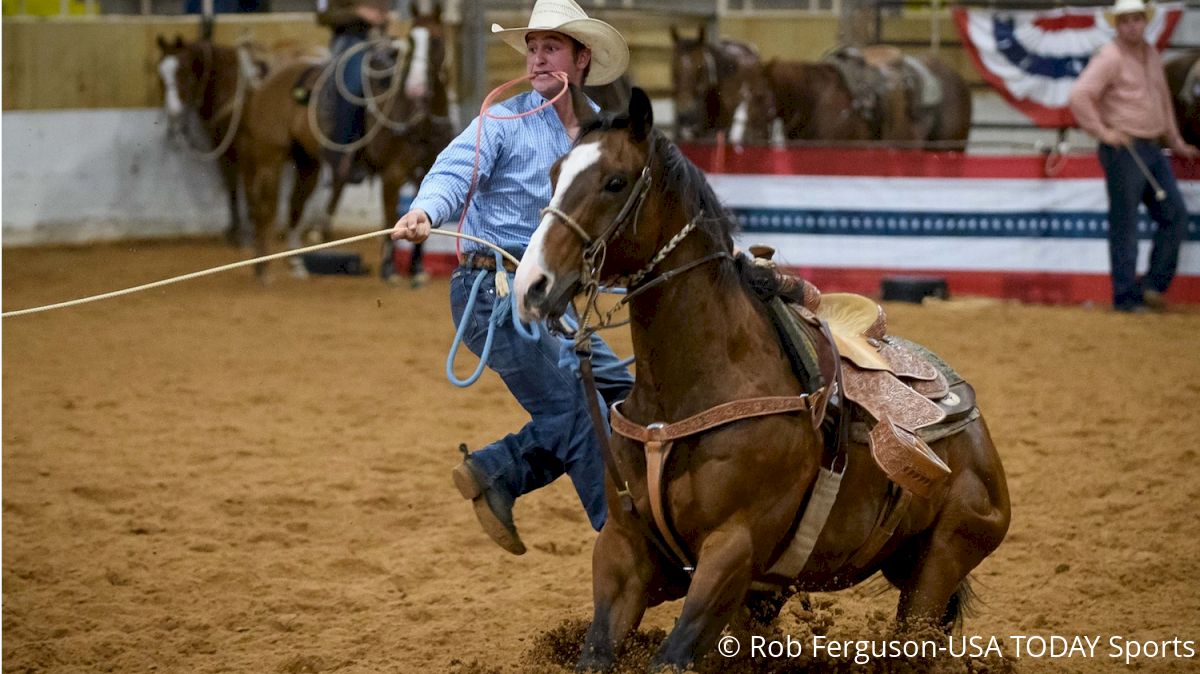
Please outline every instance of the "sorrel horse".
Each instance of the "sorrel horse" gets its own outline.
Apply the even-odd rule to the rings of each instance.
[[[673,99],[676,117],[676,137],[684,140],[713,139],[720,132],[725,132],[734,143],[766,143],[770,138],[770,124],[775,115],[771,108],[771,99],[764,80],[758,51],[751,45],[726,38],[711,44],[702,25],[697,38],[683,37],[673,25],[670,30],[673,43],[672,66]]]
[[[414,16],[404,49],[386,48],[371,58],[393,59],[385,77],[369,79],[367,129],[361,143],[363,160],[373,175],[380,177],[384,225],[390,225],[396,217],[400,189],[407,181],[419,181],[442,148],[452,139],[445,75],[445,34],[439,6],[426,14],[419,14],[414,4]],[[240,152],[252,222],[255,226],[256,254],[265,255],[270,231],[274,221],[283,165],[290,159],[296,165],[296,178],[289,207],[289,246],[299,246],[298,224],[304,207],[315,188],[321,167],[322,141],[311,122],[320,123],[320,115],[309,107],[317,105],[324,92],[313,90],[324,64],[301,62],[283,67],[266,79],[248,106]],[[345,186],[335,177],[322,229],[323,238],[329,240],[331,221]],[[414,248],[412,274],[420,273],[421,248]],[[390,265],[391,247],[385,249],[384,265]],[[264,279],[265,265],[258,265],[255,274]],[[333,87],[332,76],[325,78]]]
[[[234,47],[218,45],[207,39],[187,42],[177,35],[172,43],[158,36],[157,43],[161,53],[157,68],[162,86],[169,136],[180,138],[204,157],[215,160],[228,196],[229,223],[224,237],[231,243],[239,243],[241,227],[237,139],[246,104],[255,86],[268,69],[268,62],[247,44]],[[205,143],[207,148],[193,147],[192,143]],[[193,126],[198,122],[201,128]]]
[[[1164,66],[1167,82],[1172,95],[1173,106],[1179,128],[1184,140],[1190,144],[1200,146],[1200,50],[1190,50],[1168,61]]]
[[[828,455],[829,428],[804,413],[773,413],[710,424],[725,403],[743,404],[771,399],[807,400],[814,410],[822,391],[807,390],[792,367],[757,289],[757,267],[733,251],[733,222],[702,175],[661,132],[653,128],[649,98],[638,88],[625,115],[594,119],[579,105],[576,112],[584,122],[575,146],[553,168],[554,193],[515,275],[515,298],[524,321],[561,316],[579,290],[625,284],[637,378],[627,400],[613,406],[613,429],[619,416],[640,430],[645,445],[614,433],[606,457],[609,518],[593,548],[594,618],[583,646],[579,670],[609,670],[621,641],[640,623],[646,607],[684,595],[682,612],[651,665],[685,669],[711,650],[724,627],[749,597],[754,583],[764,580],[794,528]],[[851,586],[879,571],[901,591],[896,617],[902,631],[931,623],[950,630],[969,595],[968,573],[999,545],[1008,528],[1010,510],[1004,472],[982,417],[971,416],[960,432],[929,443],[951,472],[939,490],[912,500],[890,533],[879,524],[895,493],[863,444],[836,444],[845,466],[839,494],[808,563],[787,581],[802,590],[831,590]],[[682,420],[695,432],[676,434]]]
[[[945,63],[932,56],[908,57],[892,46],[877,45],[858,49],[837,49],[820,62],[772,61],[763,66],[764,75],[774,100],[776,113],[782,119],[785,138],[792,140],[819,141],[848,141],[881,140],[900,146],[965,151],[972,111],[970,91],[962,77]]]

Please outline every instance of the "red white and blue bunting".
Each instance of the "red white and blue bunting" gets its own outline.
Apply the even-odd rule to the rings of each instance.
[[[1107,6],[1084,8],[1077,7],[1035,11],[953,8],[953,16],[964,45],[982,77],[1037,125],[1049,128],[1074,127],[1074,121],[1067,106],[1070,88],[1095,51],[1113,38],[1114,30],[1103,17]],[[1146,38],[1160,50],[1164,49],[1183,13],[1182,3],[1162,3],[1147,26]]]

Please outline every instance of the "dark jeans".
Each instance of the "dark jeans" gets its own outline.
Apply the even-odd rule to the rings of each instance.
[[[1108,235],[1114,307],[1127,309],[1143,304],[1143,288],[1166,292],[1176,272],[1180,248],[1186,234],[1188,213],[1169,162],[1156,141],[1135,138],[1133,148],[1165,193],[1165,200],[1157,201],[1153,188],[1138,166],[1128,148],[1100,144],[1098,154],[1105,173],[1107,191],[1109,198]],[[1138,246],[1138,204],[1145,204],[1149,215],[1156,225],[1148,270],[1139,283],[1136,273]]]
[[[336,71],[329,82],[331,92],[334,97],[334,124],[330,139],[341,144],[349,144],[362,137],[365,132],[365,106],[348,100],[336,86]],[[342,65],[343,80],[347,90],[354,95],[360,98],[364,95],[364,85],[362,77],[362,64],[368,50],[360,49]],[[330,46],[332,62],[337,62],[343,53],[368,39],[368,32],[350,30],[335,34]]]
[[[604,491],[605,466],[590,418],[579,374],[569,365],[574,354],[571,341],[542,332],[540,340],[533,342],[519,335],[507,316],[496,328],[487,366],[499,374],[508,389],[532,418],[523,428],[472,453],[472,460],[484,473],[492,486],[501,488],[515,498],[549,484],[565,473],[570,477],[592,525],[597,531],[603,526],[607,513]],[[451,278],[451,307],[456,326],[461,321],[477,274],[486,274],[478,290],[463,340],[476,356],[483,348],[496,299],[493,272],[458,268]],[[592,336],[592,359],[597,388],[589,395],[600,395],[605,406],[626,396],[634,380],[625,367],[616,367],[619,360],[602,338]]]

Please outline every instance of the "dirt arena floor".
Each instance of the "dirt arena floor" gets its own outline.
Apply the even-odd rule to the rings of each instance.
[[[444,279],[420,291],[385,286],[371,276],[291,279],[278,266],[274,284],[260,288],[245,269],[86,306],[3,320],[3,668],[5,672],[567,672],[591,612],[590,555],[594,538],[569,483],[562,481],[520,500],[515,514],[530,553],[511,557],[487,540],[448,479],[461,441],[476,447],[522,425],[523,414],[491,374],[467,390],[449,385],[443,371],[452,334]],[[904,659],[879,659],[857,669],[851,657],[706,659],[703,671],[857,671],[1186,672],[1200,667],[1200,631],[1200,347],[1200,310],[1130,317],[1101,308],[1032,306],[965,297],[931,305],[888,304],[891,330],[935,349],[973,383],[1006,465],[1014,508],[1009,539],[974,574],[982,604],[962,632],[996,651],[912,666]],[[3,250],[3,307],[12,310],[118,289],[239,259],[240,253],[210,241]],[[885,639],[897,594],[878,581],[856,589],[789,602],[769,638]],[[679,602],[650,609],[637,643],[653,646],[678,613]],[[1093,654],[1077,648],[1056,659],[1051,648],[1099,638]],[[644,667],[645,654],[634,648],[625,664]],[[610,336],[619,353],[629,353],[627,335]],[[468,353],[457,365],[461,376],[475,367]],[[356,248],[373,262],[373,242]]]

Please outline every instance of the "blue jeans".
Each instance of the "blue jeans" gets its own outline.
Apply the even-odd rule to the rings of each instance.
[[[1165,292],[1175,276],[1181,244],[1186,234],[1188,213],[1169,162],[1157,142],[1136,138],[1132,145],[1148,170],[1165,192],[1165,200],[1157,201],[1154,191],[1127,148],[1101,144],[1098,151],[1099,159],[1104,170],[1109,201],[1108,236],[1114,307],[1127,309],[1143,304],[1143,288]],[[1138,204],[1145,204],[1150,216],[1156,225],[1148,271],[1139,283],[1136,274],[1138,243]]]
[[[341,144],[349,144],[361,138],[365,132],[365,107],[346,99],[338,88],[335,79],[336,71],[329,81],[329,90],[334,97],[334,123],[330,139]],[[343,67],[343,80],[349,92],[361,98],[364,93],[364,85],[362,77],[362,68],[363,60],[369,50],[360,49],[347,60]],[[336,33],[330,45],[331,59],[335,62],[348,50],[366,41],[368,37],[367,32],[347,31]]]
[[[521,429],[471,454],[473,463],[484,473],[491,487],[500,489],[515,498],[544,486],[566,473],[571,479],[592,526],[598,531],[606,521],[607,509],[604,491],[605,468],[577,371],[572,368],[574,357],[572,341],[541,332],[540,340],[530,341],[518,333],[508,317],[496,327],[487,366],[498,373],[514,397],[530,415],[530,421]],[[493,272],[458,268],[451,277],[451,306],[455,325],[460,324],[477,274],[486,275],[479,287],[463,340],[478,357],[484,345],[496,298]],[[589,394],[599,395],[604,407],[626,396],[634,380],[626,368],[617,366],[619,359],[601,338],[592,336],[592,359],[597,389]]]

